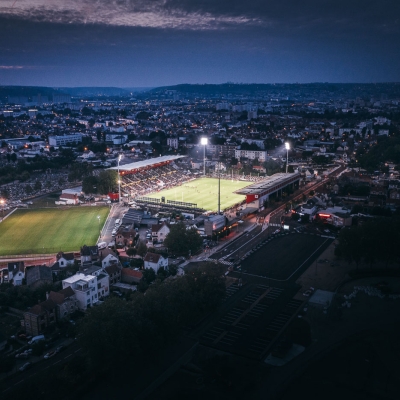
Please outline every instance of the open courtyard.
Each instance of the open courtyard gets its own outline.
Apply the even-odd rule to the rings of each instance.
[[[161,199],[161,197],[165,197],[165,200],[178,201],[197,204],[197,207],[202,208],[208,211],[218,211],[218,179],[212,178],[201,178],[186,183],[180,186],[169,189],[161,190],[146,197]],[[232,193],[235,191],[244,187],[249,186],[252,182],[233,180],[220,179],[220,185],[221,211],[245,200],[245,196]]]
[[[110,211],[108,207],[81,207],[68,207],[60,209],[51,209],[17,210],[0,224],[0,255],[46,254],[53,253],[60,251],[78,251],[82,245],[95,245],[101,230]]]

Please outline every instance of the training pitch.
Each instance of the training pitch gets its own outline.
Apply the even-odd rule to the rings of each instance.
[[[104,224],[109,212],[109,207],[72,207],[61,209],[51,209],[17,210],[0,224],[0,255],[37,254],[46,254],[55,253],[59,251],[78,251],[83,244],[90,245],[95,245],[101,229]]]
[[[186,183],[181,186],[179,186],[169,189],[161,190],[148,196],[148,197],[160,199],[164,196],[166,200],[179,201],[197,204],[197,207],[202,208],[208,211],[218,211],[218,179],[212,178],[201,178]],[[244,200],[245,196],[233,193],[234,191],[250,185],[254,182],[250,182],[233,180],[226,180],[220,179],[220,188],[221,210],[228,208]]]

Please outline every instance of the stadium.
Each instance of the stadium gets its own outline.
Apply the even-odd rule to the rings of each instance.
[[[190,211],[196,213],[222,211],[236,206],[245,201],[245,196],[234,192],[247,186],[250,182],[241,180],[201,177],[177,166],[175,161],[185,156],[163,156],[158,158],[141,161],[111,168],[119,171],[121,196],[125,198],[127,203],[134,201],[139,205],[144,205],[161,209],[183,211]]]
[[[177,166],[174,162],[186,156],[162,156],[157,158],[132,163],[110,168],[119,172],[121,194],[127,203],[135,202],[139,206],[145,206],[161,210],[171,210],[198,214],[206,212],[224,211],[240,205],[246,203],[249,208],[260,209],[267,198],[277,193],[287,186],[299,187],[300,173],[288,174],[281,173],[265,178],[234,179],[224,174],[220,176],[214,174],[214,177],[201,177]]]

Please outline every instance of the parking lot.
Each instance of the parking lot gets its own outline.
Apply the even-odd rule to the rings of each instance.
[[[283,234],[271,236],[244,255],[238,271],[247,274],[255,275],[279,281],[286,281],[294,272],[305,270],[329,245],[333,239],[320,236],[302,233],[294,233],[292,234]]]

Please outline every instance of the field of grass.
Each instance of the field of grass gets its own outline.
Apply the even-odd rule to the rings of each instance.
[[[99,235],[100,229],[104,224],[109,212],[109,207],[71,207],[73,208],[53,209],[18,210],[0,224],[0,255],[33,254],[46,254],[55,253],[59,251],[74,251],[79,250],[82,245],[94,245]],[[100,216],[100,224],[97,217]]]
[[[209,211],[218,211],[218,179],[208,178],[201,178],[184,184],[174,188],[162,190],[159,192],[151,194],[148,197],[161,199],[163,195],[166,200],[179,201],[190,203],[195,203],[199,207]],[[252,182],[224,180],[221,179],[220,183],[221,203],[221,211],[229,207],[244,200],[246,196],[242,195],[234,194],[233,191],[240,189],[251,184]]]

